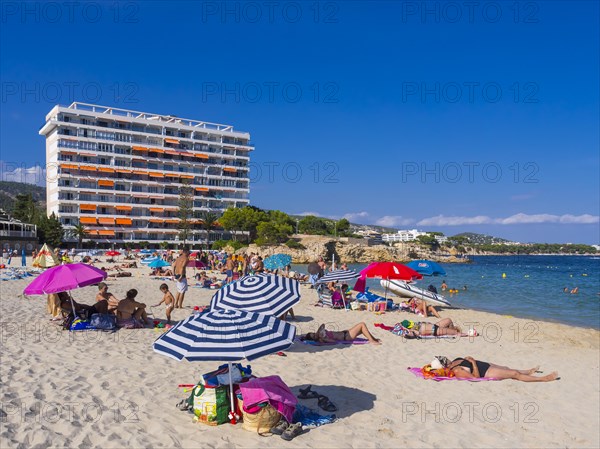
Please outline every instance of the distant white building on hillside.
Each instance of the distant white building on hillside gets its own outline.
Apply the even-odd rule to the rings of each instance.
[[[416,240],[419,236],[428,234],[426,232],[418,231],[416,228],[411,230],[400,230],[394,234],[383,234],[381,239],[385,242],[391,242],[389,243],[398,242],[405,242],[412,241]]]
[[[430,234],[416,229],[411,230],[400,230],[394,234],[382,234],[382,241],[390,243],[399,242],[406,242],[413,241],[417,240],[419,236]],[[439,244],[443,244],[448,241],[448,237],[441,235],[435,235],[435,239]]]

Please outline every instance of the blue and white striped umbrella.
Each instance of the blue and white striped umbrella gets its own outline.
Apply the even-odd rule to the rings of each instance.
[[[320,278],[317,283],[342,282],[349,281],[358,278],[360,274],[353,270],[345,270],[339,269],[341,270],[336,270],[329,273]]]
[[[292,257],[286,254],[279,253],[266,258],[263,263],[265,268],[269,270],[282,269],[286,267],[287,265],[291,264]]]
[[[293,342],[296,332],[296,327],[273,316],[253,313],[239,310],[216,310],[197,315],[192,315],[179,323],[159,337],[154,343],[153,348],[155,352],[179,360],[186,359],[190,361],[225,361],[230,362],[239,361],[244,359],[253,360],[266,355],[287,349]]]
[[[260,274],[245,276],[238,280],[225,286],[216,292],[211,301],[211,310],[242,310],[250,312],[279,316],[295,305],[300,299],[299,284],[297,280],[271,274]]]

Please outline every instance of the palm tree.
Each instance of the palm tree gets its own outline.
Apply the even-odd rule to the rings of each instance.
[[[78,242],[78,248],[81,248],[82,244],[83,238],[85,238],[87,234],[87,230],[85,226],[81,223],[80,222],[72,228],[69,232],[69,235],[72,237],[77,238]]]
[[[207,242],[209,241],[210,231],[215,228],[218,224],[217,219],[218,221],[218,215],[210,211],[206,211],[201,214],[202,226],[206,232],[206,236]]]

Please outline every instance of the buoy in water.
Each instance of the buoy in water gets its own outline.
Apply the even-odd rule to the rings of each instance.
[[[502,277],[502,278],[506,278],[507,277],[505,272],[504,274],[503,272]]]
[[[524,275],[525,278],[529,278],[529,275]]]

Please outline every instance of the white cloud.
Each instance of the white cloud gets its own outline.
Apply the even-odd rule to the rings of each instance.
[[[446,226],[471,225],[490,224],[494,222],[490,217],[486,216],[465,217],[463,216],[453,216],[447,217],[443,215],[439,215],[437,216],[431,217],[420,220],[416,225],[425,226]]]
[[[504,225],[527,224],[541,224],[545,223],[566,224],[595,224],[600,222],[600,217],[587,214],[577,216],[568,214],[563,215],[543,214],[528,214],[520,213],[504,218],[493,218],[486,216],[476,216],[472,217],[458,216],[448,216],[440,215],[433,217],[426,218],[418,222],[417,225],[424,226],[447,226],[476,225],[495,224]]]
[[[0,181],[7,181],[18,182],[32,184],[45,187],[46,185],[46,168],[38,165],[32,167],[18,166],[15,164],[8,164],[0,160]]]
[[[406,218],[401,216],[384,216],[376,220],[375,224],[381,226],[388,227],[403,226],[413,224],[414,220],[410,218]]]
[[[319,217],[321,216],[320,213],[312,211],[305,211],[307,212],[303,212],[295,214],[296,215],[303,216],[307,216],[311,215]]]
[[[362,221],[369,216],[369,213],[365,211],[360,211],[362,212],[352,212],[344,214],[342,218],[344,218],[351,222]]]

